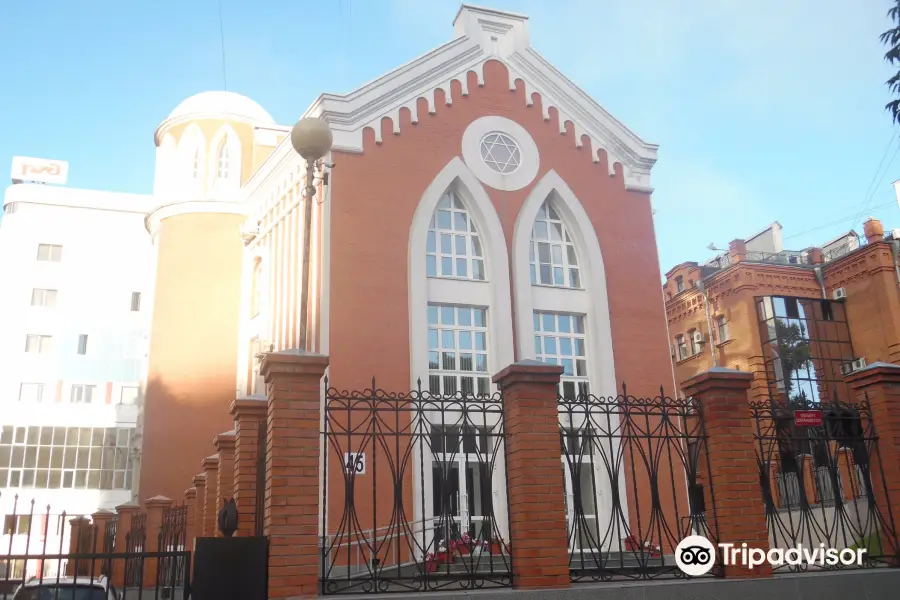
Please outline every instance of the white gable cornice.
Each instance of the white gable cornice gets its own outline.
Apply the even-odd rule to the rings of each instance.
[[[516,80],[521,79],[525,85],[525,103],[531,106],[533,93],[540,93],[543,119],[551,121],[551,106],[556,110],[558,131],[565,132],[567,120],[573,127],[573,145],[583,147],[582,136],[588,136],[593,162],[600,163],[599,150],[606,151],[608,173],[613,176],[615,163],[621,163],[627,189],[651,193],[650,172],[657,159],[657,145],[645,142],[616,119],[530,47],[527,17],[515,14],[463,4],[454,23],[455,39],[345,95],[322,94],[303,115],[321,117],[328,121],[334,134],[334,150],[362,153],[364,129],[372,128],[377,144],[382,142],[382,119],[391,119],[393,134],[400,134],[402,109],[408,109],[413,123],[419,122],[418,99],[426,99],[429,113],[436,114],[435,90],[442,89],[448,106],[453,103],[452,81],[459,82],[462,96],[468,95],[468,72],[474,72],[479,86],[484,84],[483,66],[489,60],[499,60],[509,70],[509,89],[516,90]],[[285,164],[299,161],[291,150],[289,139],[285,139],[245,187],[248,195],[272,175],[281,172]]]

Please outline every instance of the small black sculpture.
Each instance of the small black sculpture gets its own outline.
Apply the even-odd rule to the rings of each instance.
[[[221,533],[226,537],[232,537],[238,526],[238,512],[234,498],[227,500],[223,499],[224,505],[220,510],[218,514],[218,527]]]

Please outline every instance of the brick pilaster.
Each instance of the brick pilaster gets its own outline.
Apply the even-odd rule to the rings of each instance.
[[[154,552],[165,551],[160,546],[164,513],[172,506],[173,501],[169,498],[162,496],[155,496],[145,501],[147,512],[145,527],[146,537],[145,551]],[[159,564],[158,558],[149,558],[144,560],[143,573],[143,587],[148,589],[156,587]]]
[[[218,472],[218,488],[217,497],[222,500],[233,499],[235,490],[234,485],[234,463],[236,439],[235,431],[234,430],[217,435],[214,441],[219,459]]]
[[[140,507],[134,504],[128,503],[116,507],[117,519],[116,534],[114,550],[117,554],[122,554],[126,552],[128,547],[129,535],[132,525],[132,517],[140,513]],[[124,589],[126,561],[122,559],[113,560],[112,571],[112,582],[115,587],[119,589]]]
[[[265,485],[265,531],[269,539],[270,554],[268,580],[269,598],[276,599],[317,596],[318,592],[318,535],[320,447],[321,382],[328,363],[328,357],[299,351],[286,351],[266,354],[261,365],[261,374],[265,379],[268,398],[267,429],[267,455]]]
[[[195,504],[195,527],[196,537],[206,537],[210,534],[206,530],[205,510],[206,502],[206,473],[201,473],[194,476],[192,482],[193,486],[196,491],[197,496]]]
[[[733,543],[739,548],[744,541],[751,547],[768,552],[769,544],[765,508],[760,500],[760,482],[752,418],[748,404],[748,391],[753,376],[749,373],[717,367],[691,378],[683,384],[684,393],[698,401],[707,437],[708,461],[712,485],[704,489],[708,525],[720,543]],[[737,565],[728,565],[724,567],[725,576],[731,578],[755,578],[771,576],[771,567],[763,565],[750,570]]]
[[[235,420],[234,488],[239,517],[237,536],[252,536],[256,534],[257,494],[259,447],[259,430],[261,422],[265,427],[268,408],[267,398],[249,397],[236,399],[231,406],[231,412]]]
[[[557,403],[558,395],[557,388],[563,368],[526,359],[509,366],[492,378],[502,391],[505,413],[510,545],[513,554],[514,586],[519,589],[563,588],[571,586],[567,537],[564,476],[561,466],[560,431]]]
[[[219,500],[218,495],[219,459],[217,455],[212,455],[202,460],[202,466],[205,476],[206,481],[204,502],[204,531],[206,536],[211,537],[219,537],[218,526],[218,518]]]
[[[900,565],[900,543],[897,536],[897,526],[900,522],[900,449],[900,383],[900,365],[877,362],[866,368],[848,375],[845,379],[855,394],[857,401],[867,400],[871,418],[877,438],[877,446],[873,448],[869,457],[869,478],[877,507],[883,522],[876,525],[881,530],[883,555],[895,555],[891,562],[894,567]],[[869,424],[863,420],[862,425],[865,430]],[[894,532],[889,532],[893,525]]]
[[[194,486],[185,490],[184,495],[186,510],[186,517],[185,550],[193,552],[194,550],[195,540],[197,536],[196,506],[197,502],[197,490]]]

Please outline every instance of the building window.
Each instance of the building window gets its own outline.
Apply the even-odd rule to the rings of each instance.
[[[717,332],[718,342],[722,343],[729,340],[728,322],[724,316],[718,316],[716,319]]]
[[[131,490],[132,464],[129,452],[132,430],[123,428],[44,427],[37,426],[17,427],[7,425],[0,428],[0,487],[51,489],[68,488],[80,489]]]
[[[450,277],[477,280],[485,280],[484,258],[482,245],[474,224],[459,197],[454,193],[448,192],[440,200],[431,221],[427,239],[426,258],[426,274],[430,277]]]
[[[19,402],[40,403],[42,399],[43,384],[39,383],[22,383],[20,386]]]
[[[477,307],[428,304],[429,391],[434,394],[452,395],[460,392],[467,395],[490,395],[490,378],[488,374],[488,361],[486,309]]]
[[[678,275],[675,279],[676,285],[676,293],[680,293],[680,292],[684,291],[684,284],[683,277]]]
[[[62,245],[38,244],[37,260],[39,261],[60,262],[62,253]]]
[[[687,350],[687,346],[685,340],[684,335],[679,335],[675,337],[676,343],[676,347],[678,360],[683,360],[688,357]]]
[[[140,311],[141,299],[141,292],[132,292],[131,297],[131,306],[130,310],[133,312],[137,312]]]
[[[844,381],[845,372],[855,358],[843,305],[839,302],[829,303],[830,315],[822,312],[822,299],[769,296],[757,298],[757,313],[767,379],[771,395],[777,400],[801,408],[836,398],[847,401],[853,396]]]
[[[574,288],[581,288],[580,274],[574,245],[557,212],[549,201],[545,201],[539,210],[532,231],[530,247],[530,274],[532,284]]]
[[[587,369],[586,338],[583,315],[543,312],[534,311],[534,332],[535,354],[537,360],[550,364],[559,365],[565,369],[561,377],[561,394],[567,398],[576,398],[590,393]]]
[[[834,321],[834,312],[832,309],[832,305],[831,301],[827,300],[822,300],[821,305],[822,319],[825,321]]]
[[[228,179],[229,173],[229,156],[227,144],[226,145],[227,139],[223,139],[220,145],[217,156],[217,179]]]
[[[521,162],[521,152],[516,142],[509,136],[503,133],[493,132],[485,136],[482,140],[480,148],[482,160],[492,169],[503,174],[509,174],[516,170],[519,166]]]
[[[2,535],[24,535],[30,533],[32,520],[31,515],[20,515],[5,515],[3,525]]]
[[[25,353],[48,354],[52,351],[52,337],[48,335],[28,334],[26,337]]]
[[[695,336],[694,335],[696,330],[691,329],[687,334],[690,347],[690,356],[696,356],[699,352],[699,347],[695,340]]]
[[[7,203],[3,208],[4,210],[4,214],[12,214],[16,213],[18,209],[19,203],[15,202]]]
[[[135,405],[138,403],[139,393],[139,387],[135,386],[123,386],[121,389],[119,404],[126,405]]]
[[[81,384],[73,384],[71,390],[70,402],[74,404],[91,404],[96,392],[96,386]]]
[[[82,355],[86,355],[87,352],[88,336],[87,334],[80,334],[78,338],[77,354]]]
[[[50,307],[55,307],[57,302],[57,290],[51,289],[34,288],[32,292],[31,302],[31,306]]]

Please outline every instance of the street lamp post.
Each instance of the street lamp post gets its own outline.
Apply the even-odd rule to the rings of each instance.
[[[308,350],[307,343],[310,259],[311,216],[312,204],[316,196],[315,181],[315,172],[317,163],[330,151],[333,142],[333,138],[330,128],[323,119],[308,117],[302,119],[296,123],[291,132],[291,142],[294,149],[306,162],[305,196],[306,200],[304,212],[303,231],[303,241],[304,247],[302,265],[300,320],[300,346],[302,350]]]

